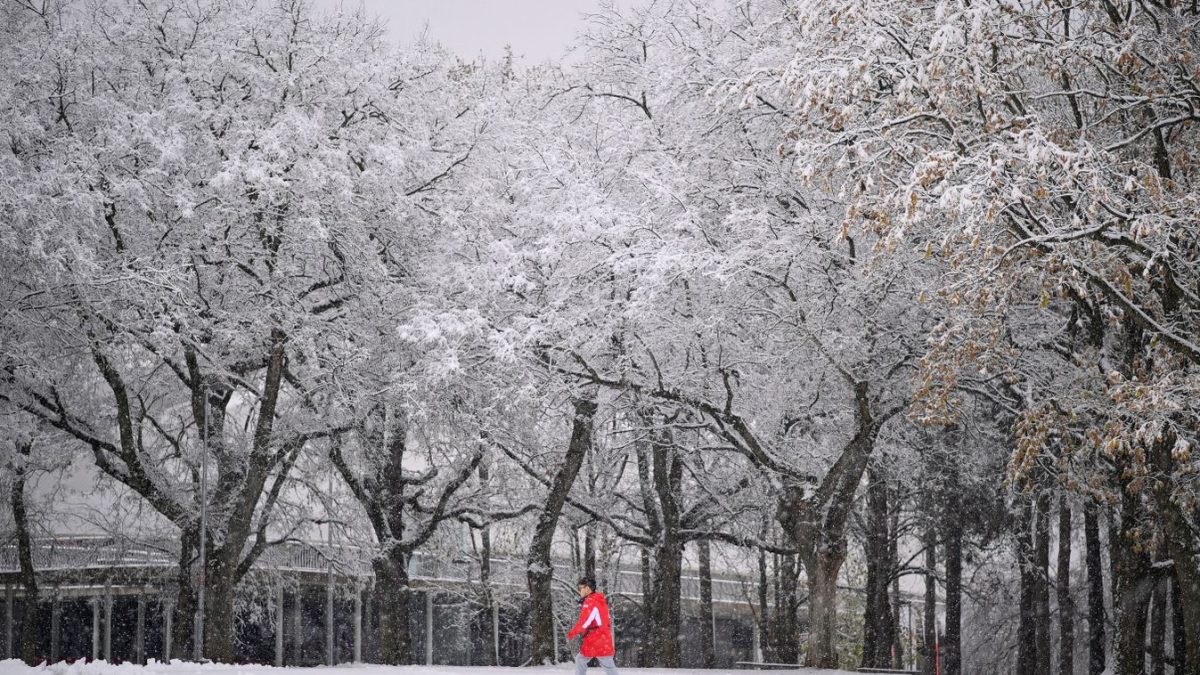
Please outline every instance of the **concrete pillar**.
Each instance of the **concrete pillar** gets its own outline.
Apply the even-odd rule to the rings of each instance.
[[[277,589],[275,601],[276,605],[275,612],[275,667],[282,667],[284,656],[284,627],[285,623],[284,604],[284,590],[281,584]]]
[[[433,599],[433,588],[428,588],[425,593],[425,661],[426,665],[433,665],[433,612],[434,608]]]
[[[112,663],[112,628],[113,606],[113,599],[111,583],[106,585],[104,601],[105,601],[104,616],[104,658],[106,662]]]
[[[57,663],[60,657],[61,637],[61,620],[62,608],[59,588],[57,586],[52,590],[51,607],[51,646],[50,663]]]
[[[5,591],[6,600],[5,621],[5,658],[14,658],[13,631],[14,601],[14,590],[12,584],[5,584]]]
[[[164,590],[162,594],[163,601],[160,603],[162,608],[164,629],[163,638],[163,652],[162,656],[164,663],[169,663],[171,658],[173,630],[173,617],[174,603],[168,595],[168,591]]]
[[[137,609],[134,650],[135,652],[135,663],[140,665],[145,664],[146,660],[145,655],[145,618],[146,598],[144,590],[138,594],[137,601]]]
[[[359,663],[362,661],[362,625],[363,603],[363,589],[361,585],[356,585],[355,592],[354,615],[354,640],[353,663]]]
[[[292,616],[293,624],[293,661],[292,665],[300,665],[301,661],[301,654],[303,638],[301,609],[302,599],[301,587],[298,585],[295,594],[295,599]]]
[[[92,609],[92,652],[91,656],[93,661],[99,660],[101,653],[100,647],[101,643],[100,625],[101,627],[100,610],[101,605],[99,596],[95,596],[91,599]]]

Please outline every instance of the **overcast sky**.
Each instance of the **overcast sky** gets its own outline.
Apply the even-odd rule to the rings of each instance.
[[[393,41],[408,42],[428,25],[429,36],[469,60],[481,54],[490,60],[501,57],[505,45],[510,43],[516,55],[523,55],[531,64],[558,58],[584,24],[581,13],[597,11],[601,0],[315,0],[318,7],[334,8],[340,5],[350,9],[363,5],[369,14],[379,16],[387,21]]]

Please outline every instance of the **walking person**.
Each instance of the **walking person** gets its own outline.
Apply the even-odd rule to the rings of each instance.
[[[579,650],[575,657],[576,675],[586,675],[588,664],[591,658],[597,658],[606,675],[619,675],[614,660],[614,640],[607,601],[604,595],[596,590],[596,583],[593,577],[584,577],[577,582],[581,608],[579,618],[567,636],[569,640],[581,635],[583,639]]]

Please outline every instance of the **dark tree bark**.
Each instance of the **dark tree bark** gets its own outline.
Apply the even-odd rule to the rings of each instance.
[[[942,675],[961,675],[962,565],[963,526],[962,502],[957,467],[952,463],[947,473],[944,521],[944,542],[946,611],[945,637],[941,644]]]
[[[867,564],[866,592],[863,625],[864,640],[862,666],[872,668],[885,668],[891,665],[891,652],[895,634],[889,590],[892,567],[891,550],[889,544],[889,529],[888,488],[883,472],[874,467],[868,470],[867,515],[865,546],[865,556]]]
[[[1072,545],[1071,540],[1072,533],[1071,510],[1065,494],[1060,497],[1059,508],[1056,592],[1059,610],[1059,675],[1072,675],[1074,671],[1074,650],[1075,646],[1074,625],[1075,607],[1071,592],[1070,571]]]
[[[893,615],[892,624],[895,628],[893,635],[893,647],[892,651],[893,659],[891,666],[898,669],[902,667],[904,662],[903,639],[900,620],[901,592],[900,585],[900,575],[896,573],[899,568],[899,516],[902,508],[900,503],[893,503],[890,518],[889,545],[889,556],[892,572],[891,577],[892,599],[891,603]]]
[[[758,603],[758,610],[759,644],[763,659],[767,662],[775,662],[773,651],[774,641],[771,637],[772,633],[770,623],[770,616],[768,602],[768,577],[766,551],[760,548],[758,552],[758,582],[756,587]]]
[[[922,675],[936,675],[937,653],[936,589],[937,583],[936,575],[937,567],[937,535],[933,525],[928,525],[924,534],[925,556],[925,577],[923,641]]]
[[[1187,656],[1187,640],[1181,595],[1178,588],[1178,582],[1173,575],[1170,581],[1170,594],[1172,609],[1172,641],[1173,647],[1172,651],[1173,673],[1186,673],[1190,675],[1194,672],[1189,670],[1190,663]]]
[[[1022,675],[1035,675],[1037,671],[1037,634],[1035,614],[1036,572],[1034,549],[1035,510],[1032,502],[1021,501],[1018,511],[1017,536],[1020,591],[1017,645],[1017,665],[1016,672]]]
[[[498,646],[496,641],[498,636],[498,631],[495,594],[491,584],[491,568],[490,563],[492,551],[490,526],[485,523],[480,529],[480,575],[482,602],[482,610],[484,621],[489,628],[486,653],[484,665],[491,666],[499,666]],[[490,479],[488,462],[481,461],[478,468],[479,481],[483,485],[488,485]]]
[[[799,609],[798,596],[798,579],[799,573],[797,556],[789,554],[777,554],[776,559],[777,563],[776,567],[777,589],[775,606],[774,637],[775,658],[781,663],[799,663],[800,654],[798,615]]]
[[[657,522],[654,552],[654,571],[656,586],[655,603],[652,609],[655,666],[665,668],[679,668],[681,660],[679,637],[681,625],[681,585],[683,542],[681,534],[681,487],[683,466],[669,432],[656,432],[653,436],[652,450],[653,470],[653,486]]]
[[[551,555],[553,539],[563,507],[585,457],[591,447],[593,434],[593,419],[598,406],[593,400],[578,398],[573,400],[574,413],[571,436],[563,461],[554,477],[545,506],[538,519],[527,559],[527,584],[530,595],[530,608],[532,663],[536,665],[550,665],[556,662],[552,594],[552,579],[553,569]]]
[[[428,541],[443,521],[461,514],[449,508],[450,500],[478,468],[483,458],[484,446],[482,441],[430,498],[422,499],[439,473],[436,467],[419,474],[405,470],[406,436],[403,415],[395,413],[384,403],[369,409],[356,426],[363,446],[380,449],[379,458],[358,469],[350,465],[343,453],[339,438],[329,446],[331,462],[365,512],[380,547],[372,564],[376,576],[375,599],[379,608],[380,661],[387,664],[402,665],[410,662],[412,640],[409,629],[409,615],[412,597],[410,586],[409,562],[414,551]]]
[[[1166,552],[1172,564],[1172,573],[1180,599],[1180,617],[1184,635],[1183,667],[1177,667],[1175,672],[1190,675],[1200,674],[1200,566],[1196,559],[1195,535],[1191,523],[1194,516],[1185,510],[1172,492],[1172,482],[1167,480],[1157,480],[1153,489],[1154,501],[1158,517],[1162,523]],[[1177,439],[1169,428],[1164,430],[1160,438],[1151,449],[1151,460],[1157,473],[1163,476],[1172,476],[1176,469],[1172,450]]]
[[[653,620],[652,607],[655,602],[654,595],[656,590],[652,572],[650,552],[647,548],[641,548],[640,555],[642,601],[641,610],[641,624],[640,639],[637,651],[638,667],[647,667],[654,662],[654,657],[651,652],[653,645],[653,635],[652,628]]]
[[[1088,605],[1089,675],[1102,675],[1106,664],[1106,640],[1103,569],[1097,507],[1093,502],[1087,501],[1084,507],[1085,551],[1088,591]]]
[[[1035,500],[1035,573],[1033,579],[1035,583],[1034,605],[1036,637],[1036,674],[1041,675],[1051,675],[1053,660],[1051,649],[1050,576],[1049,556],[1050,530],[1050,494],[1044,490]]]
[[[37,648],[39,633],[38,627],[39,589],[33,561],[33,546],[25,500],[25,486],[28,474],[28,462],[31,456],[32,442],[24,440],[15,442],[17,452],[14,464],[11,468],[13,473],[10,504],[16,532],[20,584],[24,592],[19,654],[22,661],[31,666],[37,666],[40,661]]]
[[[700,612],[702,663],[704,668],[715,668],[715,652],[714,615],[712,593],[711,548],[709,540],[702,539],[697,542],[698,556],[698,570],[700,589]]]
[[[1168,598],[1167,593],[1167,584],[1165,579],[1160,579],[1155,582],[1151,597],[1150,612],[1149,641],[1148,649],[1150,661],[1149,675],[1165,675],[1166,669],[1165,653],[1166,635],[1166,623]]]
[[[1122,490],[1122,500],[1119,521],[1119,530],[1111,545],[1114,549],[1113,579],[1117,637],[1116,652],[1116,675],[1144,675],[1147,613],[1148,605],[1153,585],[1149,557],[1142,549],[1138,537],[1139,512],[1141,508],[1139,495],[1131,493],[1126,484]]]

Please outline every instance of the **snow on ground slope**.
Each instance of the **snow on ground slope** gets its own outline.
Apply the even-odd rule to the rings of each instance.
[[[73,664],[60,663],[48,666],[30,667],[15,659],[0,661],[0,675],[284,675],[301,671],[306,675],[573,675],[573,664],[551,667],[523,668],[499,667],[426,666],[387,666],[364,664],[331,667],[289,668],[283,669],[260,665],[197,664],[179,661],[164,663],[153,662],[146,666],[127,664],[113,665],[101,661],[89,663],[78,662]],[[755,671],[737,670],[712,670],[620,668],[621,675],[746,675]],[[765,675],[852,675],[851,671],[810,669],[757,671]],[[604,672],[597,667],[589,670],[593,675],[600,675]]]

